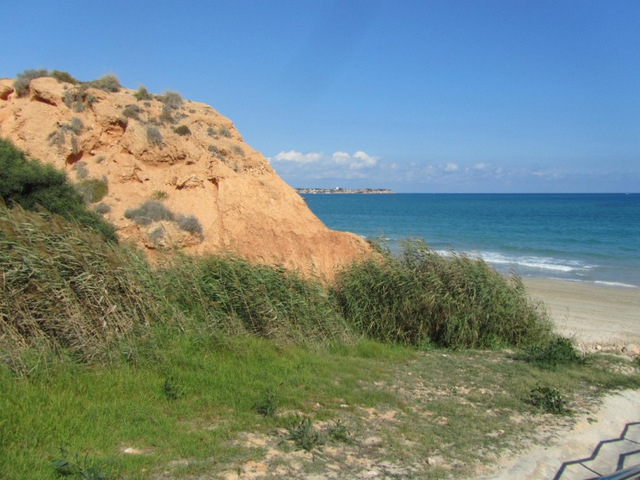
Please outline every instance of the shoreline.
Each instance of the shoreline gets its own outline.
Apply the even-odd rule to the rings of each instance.
[[[585,349],[614,349],[619,351],[623,349],[629,353],[636,350],[640,354],[640,289],[610,286],[543,278],[524,278],[523,282],[530,297],[544,303],[557,333],[574,339],[579,346]]]

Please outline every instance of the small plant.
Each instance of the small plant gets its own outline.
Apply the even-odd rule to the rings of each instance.
[[[160,132],[157,128],[153,126],[149,126],[147,129],[147,137],[148,143],[152,146],[162,149],[163,143],[162,136]]]
[[[355,440],[351,436],[347,428],[341,421],[342,420],[337,420],[334,424],[328,427],[328,434],[331,439],[336,442],[348,444],[354,444]]]
[[[172,377],[168,377],[165,381],[163,385],[163,392],[168,400],[176,400],[185,396],[185,392],[184,388],[176,384]]]
[[[160,190],[156,190],[152,193],[152,197],[157,200],[162,200],[168,198],[168,195],[166,191]]]
[[[230,130],[228,128],[224,127],[220,127],[218,130],[219,135],[220,135],[227,138],[231,138],[232,135]]]
[[[48,75],[47,69],[38,69],[36,70],[26,70],[18,74],[16,79],[14,82],[14,87],[17,95],[20,97],[26,96],[29,90],[29,85],[32,80],[37,78],[44,77]]]
[[[102,90],[106,92],[114,93],[119,91],[122,87],[118,79],[115,75],[111,74],[107,74],[97,79],[92,81],[87,84],[92,87]]]
[[[85,179],[88,175],[88,171],[86,167],[87,166],[86,162],[82,161],[81,161],[74,163],[73,170],[75,171],[76,177],[78,180]]]
[[[67,451],[61,448],[61,454],[62,458],[53,463],[53,467],[58,475],[67,476],[73,476],[87,480],[106,480],[109,478],[106,473],[101,472],[97,465],[93,461],[89,460],[88,456],[80,457],[77,451],[69,460],[69,455]]]
[[[86,179],[76,184],[75,188],[80,194],[86,204],[92,204],[98,202],[103,199],[108,192],[108,183],[106,178],[100,179],[94,178],[92,179]]]
[[[208,135],[213,137],[217,137],[217,133],[216,129],[212,127],[208,127],[207,132]]]
[[[232,148],[232,151],[237,154],[243,157],[245,156],[245,153],[243,149],[238,145],[234,145]]]
[[[164,103],[167,108],[171,109],[177,109],[183,104],[183,100],[180,94],[176,92],[170,91],[166,91],[164,95],[157,98]]]
[[[209,145],[208,150],[210,152],[216,157],[222,159],[222,154],[218,147],[215,145]]]
[[[257,413],[266,417],[273,417],[278,409],[278,397],[273,391],[269,391],[264,393],[260,400],[255,403],[255,409]]]
[[[175,122],[175,120],[172,114],[172,112],[171,108],[170,108],[165,105],[164,107],[163,105],[162,111],[159,117],[160,122],[163,123],[168,123],[170,124]]]
[[[99,164],[103,162],[105,159],[106,158],[102,155],[95,157],[95,162]]]
[[[539,385],[532,390],[527,402],[543,412],[558,415],[566,415],[571,413],[566,405],[566,401],[557,388]]]
[[[154,221],[167,220],[172,221],[174,218],[174,214],[161,203],[156,201],[147,201],[139,207],[135,209],[127,209],[124,214],[125,218],[133,220],[136,223],[140,225],[148,225]]]
[[[132,104],[128,104],[130,105],[126,105],[122,112],[122,115],[127,118],[130,118],[138,120],[140,119],[140,115],[143,111],[138,105]]]
[[[94,207],[94,211],[95,211],[100,214],[103,215],[111,211],[111,207],[108,205],[104,203],[99,203]]]
[[[65,125],[66,130],[67,129],[76,135],[80,134],[84,128],[84,127],[83,123],[81,119],[77,117],[73,117],[71,120],[70,124]]]
[[[65,72],[57,70],[53,70],[50,74],[50,76],[63,83],[78,84],[79,82],[78,80],[73,77],[67,72]]]
[[[287,429],[288,433],[285,438],[292,441],[297,450],[303,450],[308,453],[314,453],[317,449],[321,448],[324,443],[319,433],[313,426],[312,421],[309,417],[296,417]]]
[[[535,345],[525,348],[520,358],[526,361],[542,368],[555,368],[560,365],[581,365],[585,363],[585,357],[578,352],[573,345],[570,339],[563,337],[556,337],[547,343],[542,345]]]
[[[196,217],[192,215],[186,216],[180,215],[177,221],[178,225],[181,230],[186,231],[192,234],[196,234],[201,237],[203,236],[202,227],[200,223]]]
[[[191,135],[191,132],[188,126],[184,125],[180,125],[174,129],[174,132],[181,136]]]
[[[134,93],[134,97],[139,101],[146,100],[150,100],[153,98],[152,96],[144,86],[140,86],[138,90]]]

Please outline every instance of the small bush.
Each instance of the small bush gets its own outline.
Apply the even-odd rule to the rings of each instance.
[[[60,82],[72,84],[76,84],[80,83],[78,80],[73,77],[67,72],[65,72],[57,70],[53,70],[50,74],[50,76],[54,78]]]
[[[94,211],[102,215],[107,213],[111,211],[111,207],[108,205],[104,203],[99,203],[94,207]]]
[[[134,97],[139,101],[147,100],[151,100],[153,97],[144,86],[140,86],[138,90],[134,93]]]
[[[269,391],[264,393],[260,399],[256,402],[254,407],[257,413],[266,417],[274,417],[278,409],[278,397],[276,393],[272,391]]]
[[[157,98],[161,101],[170,109],[177,109],[183,104],[183,100],[180,94],[172,91],[168,91],[163,95]]]
[[[92,81],[87,84],[90,86],[102,90],[106,92],[114,93],[119,91],[122,87],[118,79],[115,75],[111,74],[107,74],[97,79]]]
[[[180,125],[174,129],[174,132],[181,136],[191,135],[191,132],[188,126],[184,125]]]
[[[32,79],[48,76],[48,71],[45,69],[38,69],[34,70],[26,70],[18,74],[14,83],[14,88],[18,97],[22,97],[27,95],[29,91],[29,85]]]
[[[179,228],[192,234],[198,234],[201,238],[203,233],[200,223],[196,217],[191,215],[189,216],[182,216],[182,215],[178,217],[178,224]]]
[[[104,162],[105,158],[103,155],[100,155],[95,158],[95,162],[99,164],[103,162]]]
[[[152,197],[157,200],[162,200],[167,198],[168,196],[167,192],[162,190],[157,190],[152,193]]]
[[[232,151],[237,154],[243,157],[245,156],[245,152],[244,151],[240,146],[236,145],[235,144],[232,148]]]
[[[139,120],[140,118],[139,116],[143,111],[139,106],[134,104],[129,104],[131,105],[126,105],[122,112],[123,117]]]
[[[108,192],[108,182],[104,179],[97,179],[86,179],[75,185],[76,190],[80,193],[87,204],[92,204],[98,202],[103,199]]]
[[[208,135],[213,137],[217,137],[217,133],[216,129],[212,127],[208,127],[207,132]]]
[[[139,207],[134,209],[127,209],[125,212],[125,218],[132,220],[138,224],[145,225],[149,224],[154,221],[166,220],[170,221],[174,220],[174,215],[166,206],[159,202],[155,201],[147,201]]]
[[[228,128],[224,127],[220,127],[218,130],[219,135],[220,135],[227,138],[231,138],[232,135],[230,130]]]
[[[87,166],[86,162],[82,161],[81,161],[74,163],[73,170],[75,170],[77,180],[85,179],[88,175],[89,173],[86,167]]]
[[[166,123],[171,124],[175,122],[171,109],[165,105],[162,109],[159,119],[161,123]]]
[[[297,450],[303,450],[308,453],[312,453],[321,448],[324,443],[319,433],[313,426],[312,421],[309,417],[295,418],[287,429],[288,433],[286,436],[287,439],[292,441]]]
[[[151,126],[147,127],[147,138],[148,142],[151,146],[155,146],[162,149],[163,143],[162,136],[158,128]]]
[[[522,354],[519,358],[542,368],[555,368],[561,365],[580,365],[585,363],[585,357],[578,352],[573,345],[570,339],[558,336],[546,343],[533,345],[525,348]]]
[[[74,116],[71,120],[70,124],[65,125],[64,128],[65,128],[70,131],[76,135],[80,135],[83,131],[84,127],[83,123],[80,118]]]
[[[531,392],[527,402],[543,412],[558,415],[565,415],[571,413],[567,406],[566,401],[558,389],[556,388],[545,386],[536,386]]]

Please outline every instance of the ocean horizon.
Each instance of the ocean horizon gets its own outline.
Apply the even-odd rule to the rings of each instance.
[[[399,251],[403,239],[422,238],[429,247],[444,255],[454,252],[480,258],[502,273],[513,273],[525,278],[551,278],[625,288],[640,288],[640,193],[548,194],[527,193],[515,194],[500,193],[488,194],[393,193],[389,194],[306,194],[302,195],[313,212],[331,229],[351,232],[369,239],[377,238],[387,243],[392,252]]]

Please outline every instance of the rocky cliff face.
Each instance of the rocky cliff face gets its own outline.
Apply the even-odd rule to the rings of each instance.
[[[250,260],[279,265],[330,278],[337,267],[370,252],[368,244],[355,235],[330,230],[310,211],[301,197],[280,179],[263,156],[246,144],[231,122],[207,105],[184,100],[177,94],[155,96],[122,88],[112,93],[82,85],[60,82],[50,76],[31,80],[26,94],[19,98],[10,79],[0,79],[0,136],[8,139],[31,156],[66,170],[70,180],[78,184],[90,203],[116,226],[120,239],[135,241],[153,256],[178,250],[194,253],[232,252]]]

